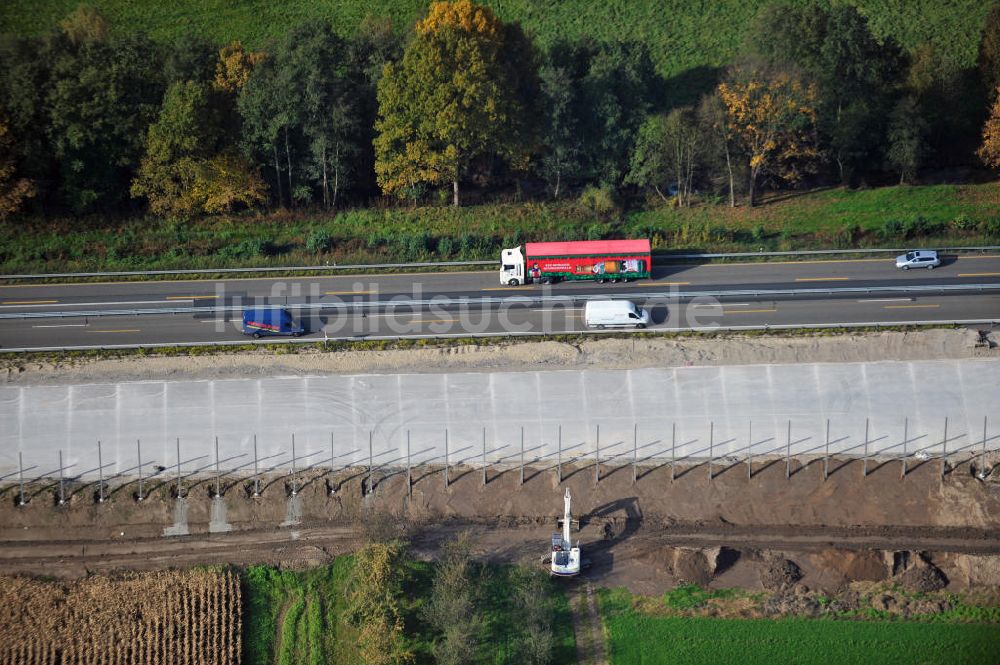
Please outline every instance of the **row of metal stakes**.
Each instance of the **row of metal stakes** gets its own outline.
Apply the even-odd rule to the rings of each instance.
[[[874,442],[870,435],[870,421],[866,417],[864,442],[839,451],[837,455],[863,448],[863,477],[869,476],[869,460],[901,446],[903,451],[897,456],[901,463],[901,477],[905,478],[909,470],[908,458],[923,455],[922,459],[940,458],[940,475],[942,480],[947,472],[947,457],[978,445],[978,441],[949,450],[948,418],[944,419],[943,437],[941,441],[915,450],[909,450],[909,418],[903,419],[903,441],[877,450],[870,450]],[[137,465],[119,472],[105,479],[104,468],[113,464],[104,464],[102,443],[98,440],[98,480],[95,502],[102,503],[107,499],[107,483],[134,471],[138,475],[135,501],[142,502],[146,497],[144,467],[155,464],[154,460],[142,461],[141,441],[136,441]],[[335,460],[357,453],[357,449],[336,455],[334,436],[331,432],[330,458],[299,468],[299,463],[320,453],[314,452],[300,457],[296,451],[295,434],[291,435],[291,469],[288,493],[295,497],[300,490],[298,474],[329,462],[331,474],[355,466],[351,462],[338,467]],[[182,460],[181,446],[179,437],[176,441],[176,477],[174,491],[176,497],[185,497],[184,479],[212,467],[201,467],[185,474],[181,466],[204,459],[207,455]],[[223,496],[222,477],[248,467],[249,463],[234,467],[225,472],[221,470],[221,463],[247,457],[245,452],[221,461],[219,454],[219,439],[217,435],[214,440],[215,452],[214,470],[215,476],[213,499]],[[748,444],[734,452],[729,453],[720,459],[732,460],[735,454],[737,460],[725,468],[739,463],[738,456],[744,453],[748,480],[753,478],[754,447],[771,439],[754,443],[752,421],[748,422]],[[258,454],[257,436],[253,436],[253,470],[252,483],[248,489],[252,498],[260,497],[262,492],[260,462],[286,454],[282,451],[261,459]],[[757,458],[784,452],[786,479],[792,476],[792,446],[799,442],[792,442],[792,424],[790,419],[787,424],[785,445],[757,454]],[[373,438],[374,432],[370,430],[368,440],[368,461],[362,491],[365,496],[374,492],[377,482],[375,478],[376,470],[386,464],[376,466],[374,462]],[[714,421],[710,421],[708,448],[695,453],[707,452],[707,469],[709,482],[719,475],[716,470]],[[678,461],[698,459],[692,454],[677,458],[677,423],[672,425],[670,455],[670,479],[675,481]],[[443,479],[445,490],[450,487],[451,452],[449,446],[449,432],[447,428],[443,431],[444,453]],[[632,484],[637,483],[639,462],[638,425],[634,424],[631,457]],[[59,478],[58,505],[64,505],[67,500],[65,488],[65,471],[75,465],[63,465],[63,450],[59,450]],[[830,476],[830,420],[827,418],[823,451],[823,481]],[[412,494],[413,472],[410,431],[406,431],[406,477],[408,494]],[[596,428],[594,456],[594,483],[601,481],[601,449],[600,428],[599,424]],[[481,462],[482,484],[488,485],[487,430],[482,428]],[[557,436],[556,469],[558,483],[563,483],[563,459],[562,428],[560,424]],[[984,417],[979,474],[985,474],[988,435],[988,417]],[[524,428],[520,427],[519,482],[522,486],[525,481],[525,449]],[[19,479],[20,491],[17,506],[26,505],[24,472],[35,468],[24,469],[22,455],[19,451]],[[940,445],[941,453],[931,456],[926,452]],[[531,463],[539,462],[552,454],[535,456]],[[568,460],[574,462],[583,459],[586,455],[579,455]],[[263,471],[268,473],[283,466],[279,464]],[[330,486],[329,493],[334,494],[339,486]],[[498,458],[494,463],[498,463],[514,455]],[[436,456],[416,466],[433,462]],[[613,454],[606,462],[622,456]],[[504,446],[494,449],[494,453],[508,446]],[[641,461],[654,459],[652,455]]]

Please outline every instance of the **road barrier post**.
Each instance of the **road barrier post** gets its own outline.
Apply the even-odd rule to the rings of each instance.
[[[752,418],[748,422],[748,443],[747,452],[748,450],[747,459],[747,472],[748,482],[752,477],[752,447],[753,443],[752,430]]]
[[[868,455],[869,433],[869,418],[866,418],[865,426],[864,447],[863,472],[863,477],[867,477],[868,467]]]
[[[948,422],[948,418],[946,415],[944,422],[943,443],[942,441],[943,447],[940,471],[940,477],[943,482],[946,471],[947,462]]]
[[[137,501],[142,502],[144,498],[143,493],[142,457],[141,456],[141,440],[137,438],[137,456],[138,478],[138,488]]]
[[[103,467],[102,450],[102,444],[100,440],[98,440],[99,478],[99,482],[98,503],[103,503],[104,501]]]

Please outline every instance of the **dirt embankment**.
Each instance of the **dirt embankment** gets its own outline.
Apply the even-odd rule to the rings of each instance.
[[[509,371],[597,367],[606,369],[774,363],[852,362],[990,357],[1000,357],[1000,347],[990,349],[975,346],[979,334],[970,330],[933,329],[924,331],[847,334],[818,333],[811,335],[734,335],[675,337],[590,338],[575,342],[539,341],[499,342],[481,346],[466,345],[385,350],[322,351],[311,349],[291,353],[258,352],[167,357],[75,358],[62,361],[25,361],[16,357],[0,357],[0,382],[11,384],[57,384],[140,380],[238,378],[304,374],[481,371],[501,369]]]
[[[0,572],[21,572],[73,577],[97,570],[157,568],[203,563],[314,565],[355,549],[365,540],[405,530],[420,556],[433,556],[442,542],[465,530],[473,531],[479,555],[497,561],[539,560],[561,512],[563,491],[569,486],[586,556],[592,565],[587,577],[599,585],[625,585],[637,592],[656,593],[681,582],[763,589],[798,583],[813,588],[836,589],[855,581],[894,580],[904,569],[892,557],[922,555],[942,573],[913,573],[905,582],[919,584],[940,582],[955,590],[1000,585],[1000,482],[976,480],[968,463],[953,468],[942,480],[938,463],[922,463],[901,479],[897,462],[874,466],[865,479],[859,461],[836,459],[827,480],[822,479],[822,461],[793,460],[792,477],[785,478],[784,460],[760,460],[750,481],[744,467],[721,469],[710,482],[704,465],[678,468],[674,481],[667,466],[639,468],[635,485],[629,466],[602,468],[600,482],[595,485],[593,465],[565,466],[563,482],[558,483],[555,468],[526,468],[523,486],[517,469],[490,468],[486,486],[478,469],[452,466],[447,489],[441,468],[415,470],[411,495],[407,495],[405,471],[376,475],[375,493],[363,496],[364,469],[333,476],[320,473],[301,475],[293,498],[288,477],[270,477],[260,498],[250,498],[248,479],[228,479],[222,499],[213,499],[213,478],[189,486],[182,503],[173,498],[171,480],[147,481],[147,498],[141,503],[134,501],[135,484],[118,487],[103,504],[94,502],[94,485],[71,487],[68,505],[56,506],[54,487],[29,487],[29,505],[18,507],[16,486],[0,492]]]

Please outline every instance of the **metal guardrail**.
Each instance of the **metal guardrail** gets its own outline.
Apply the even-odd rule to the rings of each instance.
[[[317,338],[294,337],[259,340],[252,339],[221,341],[70,346],[0,348],[0,353],[55,352],[97,350],[114,350],[174,348],[212,347],[282,344],[323,344],[333,342],[362,342],[379,341],[396,342],[406,340],[441,340],[470,338],[531,337],[565,335],[584,335],[635,334],[653,335],[667,333],[687,333],[805,330],[912,327],[960,325],[983,325],[1000,326],[1000,319],[956,319],[952,320],[932,320],[834,323],[824,324],[809,323],[801,324],[773,324],[730,326],[707,326],[687,328],[665,328],[637,330],[593,330],[502,332],[395,335],[359,335]]]
[[[304,266],[276,266],[205,269],[177,269],[142,271],[121,271],[65,273],[19,274],[0,275],[0,280],[76,279],[102,277],[125,277],[179,275],[236,274],[285,272],[332,272],[358,270],[404,269],[487,266],[500,264],[498,260],[424,262],[406,263],[322,265]],[[653,254],[653,262],[662,264],[671,260],[765,257],[891,253],[904,253],[908,248],[885,248],[881,249],[855,249],[809,250],[769,252]],[[977,246],[973,247],[948,247],[938,248],[938,252],[973,252],[1000,251],[1000,246]]]
[[[539,305],[586,302],[592,300],[647,300],[651,299],[684,300],[706,297],[720,298],[733,297],[753,298],[851,295],[864,294],[909,293],[920,294],[950,292],[969,292],[1000,291],[1000,284],[970,284],[960,285],[896,286],[874,287],[848,287],[797,289],[648,292],[536,296],[472,297],[452,298],[440,295],[428,300],[402,300],[350,301],[335,300],[323,302],[281,303],[270,305],[245,304],[108,310],[43,311],[0,313],[0,319],[57,318],[160,315],[165,314],[223,314],[227,312],[241,312],[247,307],[270,307],[294,310],[359,310],[366,311],[398,307],[418,308],[437,307],[445,308],[463,305],[495,306],[500,305]]]

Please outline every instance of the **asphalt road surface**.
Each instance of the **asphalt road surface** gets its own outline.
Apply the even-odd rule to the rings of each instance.
[[[484,307],[474,299],[545,295],[625,294],[652,310],[654,328],[684,329],[711,326],[829,324],[1000,318],[1000,291],[976,291],[978,285],[1000,285],[1000,255],[947,257],[937,270],[896,270],[892,258],[657,266],[653,279],[624,284],[565,283],[552,286],[502,286],[495,271],[284,278],[57,284],[24,284],[0,286],[0,315],[51,314],[40,318],[0,318],[0,349],[236,341],[245,340],[231,314],[215,312],[221,305],[276,305],[397,302],[393,307],[380,306],[363,315],[352,311],[300,311],[309,338],[524,332],[564,332],[584,329],[581,306],[561,303],[529,306],[512,302]],[[760,300],[736,295],[719,299],[675,300],[661,295],[681,291],[716,291],[863,288],[891,288],[903,286],[937,286],[962,289],[929,293],[826,294]],[[61,317],[62,312],[204,307],[199,313],[128,316]],[[472,298],[472,303],[463,306],[409,307],[407,301],[436,298]]]

